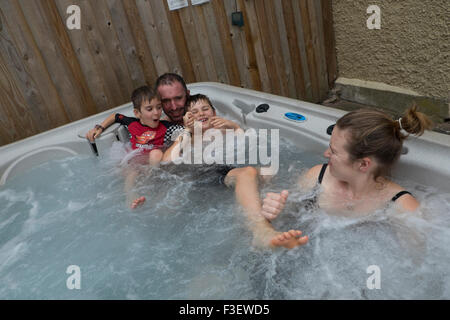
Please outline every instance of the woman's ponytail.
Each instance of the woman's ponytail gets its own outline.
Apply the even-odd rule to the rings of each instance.
[[[418,136],[422,135],[426,129],[432,128],[432,122],[426,115],[422,113],[417,111],[417,106],[414,104],[412,107],[405,111],[404,115],[398,120],[399,129],[402,129],[408,133]]]

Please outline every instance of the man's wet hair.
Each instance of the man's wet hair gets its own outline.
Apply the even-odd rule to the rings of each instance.
[[[156,91],[158,87],[162,85],[171,85],[175,82],[177,82],[181,83],[185,91],[187,92],[188,89],[184,80],[180,75],[173,73],[166,73],[158,77],[155,84],[155,89]]]

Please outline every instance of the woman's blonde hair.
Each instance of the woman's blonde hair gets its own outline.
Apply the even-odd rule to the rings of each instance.
[[[336,124],[341,130],[348,130],[350,137],[346,147],[352,161],[371,156],[376,159],[378,166],[374,174],[375,179],[381,176],[385,176],[390,174],[390,170],[400,156],[402,149],[403,141],[411,134],[419,136],[423,134],[424,130],[429,129],[432,124],[431,120],[424,114],[417,111],[417,105],[410,107],[399,120],[392,120],[390,116],[381,111],[373,109],[362,109],[350,112],[339,119]]]

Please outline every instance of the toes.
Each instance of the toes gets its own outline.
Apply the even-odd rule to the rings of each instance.
[[[271,244],[276,247],[281,246],[290,249],[303,245],[307,243],[309,239],[307,236],[300,237],[302,233],[301,231],[297,230],[289,230],[289,231],[281,233],[277,235],[272,239]]]
[[[299,237],[302,233],[301,231],[297,230],[289,230],[288,232],[291,237]]]
[[[303,245],[307,243],[309,239],[308,236],[304,236],[298,239],[298,241],[299,245]]]
[[[289,232],[285,232],[281,235],[283,235],[283,239],[285,240],[289,240],[291,237],[290,233]]]
[[[132,202],[131,207],[132,209],[136,208],[136,207],[144,202],[145,202],[146,198],[143,196],[140,197],[136,199]]]
[[[285,239],[284,233],[281,234],[277,236],[277,240],[282,241],[286,240]]]

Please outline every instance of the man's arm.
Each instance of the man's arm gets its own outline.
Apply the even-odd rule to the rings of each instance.
[[[191,133],[189,129],[185,129],[176,139],[164,153],[162,160],[164,162],[170,162],[180,157],[180,153],[182,149],[184,149],[187,144],[191,142]]]

